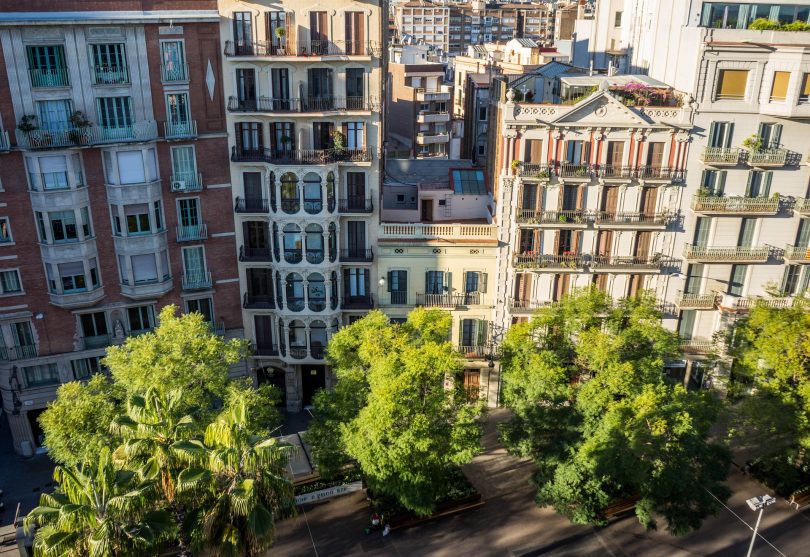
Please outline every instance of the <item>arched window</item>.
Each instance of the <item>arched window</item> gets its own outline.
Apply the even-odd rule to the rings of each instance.
[[[283,231],[284,239],[284,260],[289,263],[300,263],[302,260],[302,241],[301,230],[299,226],[293,223],[285,224]]]
[[[296,175],[290,171],[281,176],[281,207],[283,212],[289,214],[297,213],[300,209],[300,201],[298,191],[298,179]]]
[[[308,276],[308,285],[307,287],[308,301],[309,310],[317,312],[323,311],[326,307],[326,294],[324,277],[319,273],[313,273]]]
[[[326,325],[323,321],[317,320],[310,323],[310,344],[311,354],[313,358],[320,359],[324,358],[325,351],[327,344],[327,336]]]
[[[321,178],[317,173],[309,173],[304,176],[304,209],[307,213],[312,214],[320,213],[323,207],[322,195]]]
[[[299,320],[294,320],[289,324],[288,336],[290,351],[290,355],[295,358],[301,359],[306,357],[306,329],[304,323]]]
[[[289,273],[286,278],[286,295],[287,305],[290,310],[296,312],[304,310],[304,287],[302,274],[297,273]]]
[[[308,262],[314,264],[322,263],[324,259],[324,251],[323,228],[317,224],[309,224],[306,228],[306,257]]]

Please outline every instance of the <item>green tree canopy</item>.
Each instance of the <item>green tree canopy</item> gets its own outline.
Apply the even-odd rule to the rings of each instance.
[[[431,514],[445,467],[469,462],[480,448],[480,415],[484,408],[478,403],[470,402],[461,389],[445,389],[445,381],[461,370],[461,360],[448,340],[451,326],[451,317],[447,312],[419,308],[413,311],[403,325],[392,325],[381,312],[373,312],[334,335],[328,349],[328,358],[338,378],[335,390],[321,392],[315,400],[315,416],[309,434],[318,466],[332,467],[347,456],[357,462],[374,491],[392,496],[405,507],[420,514]]]
[[[194,411],[212,411],[215,401],[222,398],[227,383],[230,366],[242,360],[246,356],[247,341],[236,339],[227,340],[214,334],[202,315],[196,312],[177,316],[177,308],[170,304],[159,312],[159,325],[154,331],[128,338],[123,345],[109,347],[104,361],[116,382],[130,394],[143,394],[150,388],[160,389],[164,394],[182,388],[183,396],[177,411],[183,413]]]
[[[124,392],[103,375],[96,375],[84,384],[80,382],[70,382],[59,387],[56,399],[40,417],[39,420],[45,434],[50,457],[58,463],[68,466],[74,466],[88,459],[95,460],[103,447],[114,448],[120,440],[109,433],[110,422],[121,410],[121,401],[124,397]]]
[[[536,500],[540,506],[551,506],[577,523],[603,524],[606,510],[614,502],[637,497],[636,515],[648,529],[656,526],[654,514],[663,516],[671,533],[681,533],[697,528],[704,517],[717,511],[718,504],[704,487],[722,499],[729,493],[722,483],[729,463],[726,449],[708,442],[709,430],[719,415],[720,402],[711,392],[690,392],[666,381],[663,371],[665,362],[678,358],[678,337],[663,327],[653,298],[643,295],[613,304],[607,296],[595,290],[583,290],[565,298],[560,304],[540,310],[530,322],[512,326],[505,339],[502,358],[504,403],[514,411],[514,418],[501,427],[502,438],[511,452],[533,458],[537,466],[534,479],[538,489]]]
[[[753,441],[767,440],[767,446],[771,449],[777,449],[781,446],[798,446],[810,451],[810,311],[806,305],[800,302],[789,308],[778,309],[758,306],[753,309],[747,319],[739,324],[735,331],[735,358],[733,372],[736,390],[749,391],[752,396],[746,397],[741,407],[747,431]]]

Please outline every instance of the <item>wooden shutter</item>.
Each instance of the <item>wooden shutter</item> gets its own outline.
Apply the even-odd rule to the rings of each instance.
[[[600,256],[609,256],[611,252],[612,241],[613,237],[613,232],[606,230],[601,230],[598,234],[598,245],[597,249]]]
[[[608,214],[615,214],[618,200],[619,186],[605,186],[603,189],[603,197],[602,210]]]
[[[628,293],[628,297],[634,297],[638,294],[641,289],[643,279],[642,275],[635,274],[630,276],[629,282]]]
[[[582,237],[582,230],[577,230],[572,233],[571,247],[571,251],[575,254],[580,254],[580,245]]]
[[[289,54],[293,54],[297,53],[296,47],[297,45],[297,37],[294,12],[285,12],[285,23],[287,51]]]
[[[646,257],[649,255],[649,251],[651,243],[652,236],[652,232],[647,231],[645,232],[637,232],[636,236],[634,252],[634,256],[639,257]]]
[[[576,210],[583,210],[583,204],[586,188],[587,186],[581,185],[577,187],[576,200]]]
[[[655,212],[658,189],[657,187],[644,187],[642,190],[641,212],[645,215],[653,215]]]

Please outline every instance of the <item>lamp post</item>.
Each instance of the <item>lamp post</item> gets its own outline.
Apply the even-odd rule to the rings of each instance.
[[[767,494],[765,495],[759,496],[748,499],[746,502],[751,510],[759,510],[758,517],[754,528],[752,538],[748,550],[747,557],[751,557],[752,551],[755,541],[762,516],[765,507],[769,506],[776,502],[775,498]]]

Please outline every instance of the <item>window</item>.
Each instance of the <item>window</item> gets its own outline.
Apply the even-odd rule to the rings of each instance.
[[[173,172],[172,181],[183,181],[185,186],[197,185],[197,177],[195,152],[193,146],[184,146],[171,148],[172,168]]]
[[[692,340],[696,315],[696,310],[686,310],[681,312],[678,328],[678,332],[681,339],[686,340]]]
[[[186,198],[178,200],[178,209],[180,225],[182,227],[197,227],[200,223],[200,219],[199,198]]]
[[[83,234],[85,238],[89,238],[93,236],[92,229],[92,222],[90,216],[88,207],[82,207],[80,210],[82,218],[82,228]]]
[[[479,319],[462,319],[460,332],[461,336],[460,341],[460,346],[467,348],[479,347],[484,346],[487,342],[487,321]]]
[[[104,129],[105,137],[115,137],[116,132],[124,137],[130,136],[133,121],[130,97],[104,97],[97,99],[98,125]]]
[[[100,280],[97,266],[97,262],[96,258],[91,258],[89,261],[91,281],[91,284],[94,288],[100,286]]]
[[[17,270],[10,270],[6,271],[0,271],[0,295],[5,295],[21,293],[22,289],[20,278]]]
[[[795,243],[795,247],[806,248],[810,245],[810,219],[806,218],[801,218],[799,222],[799,226],[797,232]]]
[[[189,117],[188,94],[184,93],[180,94],[167,94],[167,106],[168,122],[170,126],[178,128],[188,126],[189,124]]]
[[[117,164],[118,175],[116,176],[111,158],[105,161],[108,176],[107,178],[110,183],[123,185],[144,183],[153,181],[157,179],[157,171],[156,154],[154,149],[149,149],[145,150],[138,150],[120,151],[114,154]]]
[[[22,367],[25,380],[26,386],[33,387],[56,384],[60,382],[57,365],[53,363]]]
[[[212,323],[214,320],[212,298],[202,298],[200,299],[196,299],[186,300],[185,304],[187,313],[197,312],[203,315],[205,321]]]
[[[445,291],[445,273],[442,271],[426,271],[426,279],[425,290],[426,294],[443,294]]]
[[[347,141],[346,145],[349,150],[359,150],[364,148],[364,122],[350,122],[345,125],[345,132]]]
[[[407,304],[407,271],[403,270],[395,270],[393,271],[388,271],[388,290],[391,294],[391,298],[390,303],[393,305],[402,305]]]
[[[788,87],[790,79],[790,72],[784,71],[776,71],[773,75],[773,81],[770,96],[770,102],[783,102],[786,100]]]
[[[8,217],[0,217],[0,244],[12,242],[10,227],[10,223]]]
[[[65,242],[78,241],[78,235],[75,214],[73,210],[68,211],[49,212],[48,217],[50,222],[53,242]]]
[[[782,125],[777,123],[760,123],[758,129],[758,135],[761,140],[763,148],[772,149],[780,147],[781,141]]]
[[[29,171],[29,181],[32,189],[50,191],[50,190],[67,189],[70,187],[68,172],[68,160],[64,155],[41,156],[36,159],[27,159],[29,169],[35,168],[38,163],[38,172]]]
[[[807,102],[810,98],[810,73],[804,73],[803,76],[802,86],[800,94],[799,100],[803,102]]]
[[[353,55],[360,55],[365,54],[364,41],[364,26],[365,16],[364,12],[357,11],[347,12],[345,14],[345,30],[346,54]]]
[[[801,269],[801,265],[788,265],[785,269],[781,287],[781,291],[783,295],[792,295],[796,293]]]
[[[746,197],[768,197],[772,179],[773,171],[750,171],[749,173],[746,191]]]
[[[158,276],[155,257],[155,254],[143,254],[141,255],[134,255],[131,257],[131,261],[135,284],[144,284],[153,283],[158,281]]]
[[[206,273],[206,269],[204,251],[202,246],[193,246],[195,247],[183,248],[183,262],[185,275],[192,281],[203,281],[204,276]]]
[[[747,265],[732,265],[728,288],[728,294],[736,296],[741,296],[743,291],[744,281],[747,271]]]
[[[236,125],[236,136],[237,150],[243,154],[262,154],[263,147],[262,134],[262,124],[258,122],[238,122]]]
[[[93,73],[93,83],[99,85],[105,85],[124,84],[129,82],[129,77],[127,69],[126,57],[124,44],[116,43],[112,44],[95,44],[91,45],[91,61]]]
[[[85,358],[70,361],[73,375],[75,380],[85,380],[90,378],[91,376],[102,372],[104,369],[100,362],[101,356]]]
[[[152,330],[154,328],[153,311],[151,306],[138,306],[134,307],[129,307],[127,310],[130,331],[134,334],[140,333]]]
[[[726,148],[731,146],[734,124],[730,122],[712,122],[710,126],[708,138],[708,147],[715,148]]]
[[[711,218],[705,217],[698,217],[696,220],[695,227],[694,244],[700,247],[704,247],[708,245],[708,238],[711,225]]]
[[[235,44],[235,54],[240,55],[250,55],[253,51],[252,16],[251,12],[235,12],[233,15],[233,36]]]
[[[64,87],[69,85],[68,74],[65,61],[64,45],[33,45],[26,48],[32,87],[38,88],[53,87]]]
[[[160,232],[163,228],[162,224],[162,208],[161,201],[154,201],[154,207],[155,229]]]
[[[40,101],[36,103],[39,117],[39,126],[42,130],[52,132],[64,131],[70,128],[70,123],[69,119],[72,112],[70,100],[51,100],[49,101]]]
[[[106,337],[108,334],[108,330],[106,318],[106,314],[103,312],[97,312],[93,313],[80,314],[80,321],[84,338],[87,342],[88,337],[92,338],[96,337]]]
[[[80,261],[58,264],[58,271],[63,293],[83,292],[87,290],[86,278],[84,272],[84,264]]]
[[[614,15],[614,27],[617,27],[615,28],[621,27],[622,23],[622,18],[623,12],[621,11],[617,11]]]
[[[186,81],[188,78],[184,55],[184,46],[182,41],[165,41],[161,43],[161,58],[162,62],[161,73],[161,77],[164,82]]]
[[[145,203],[144,204],[126,205],[124,210],[128,235],[139,235],[151,233],[151,229],[149,217],[149,205]]]
[[[756,218],[741,218],[741,224],[737,247],[748,248],[752,247],[753,238],[756,226],[757,220]]]
[[[478,120],[481,121],[486,121],[487,119],[487,107],[485,106],[480,106],[478,110]]]
[[[718,76],[718,84],[716,100],[743,100],[745,96],[748,74],[748,70],[720,70]]]
[[[705,189],[708,194],[719,196],[723,194],[727,171],[715,170],[704,170],[702,175],[701,188]]]

